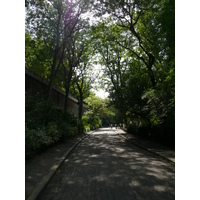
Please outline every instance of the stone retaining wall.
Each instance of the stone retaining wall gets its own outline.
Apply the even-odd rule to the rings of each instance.
[[[45,99],[47,95],[48,89],[48,81],[44,79],[43,79],[33,72],[26,68],[25,71],[25,91],[27,95],[36,95],[40,97],[41,98]],[[65,96],[65,92],[57,87],[55,86],[54,85],[52,92],[51,100],[58,108],[63,109],[64,109]],[[78,100],[70,95],[68,97],[68,111],[73,114],[78,116]]]

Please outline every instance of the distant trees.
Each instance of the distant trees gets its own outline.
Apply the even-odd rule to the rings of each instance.
[[[102,125],[102,121],[101,120],[106,117],[111,118],[115,115],[115,114],[109,104],[109,101],[96,96],[95,95],[94,93],[89,94],[91,95],[84,101],[87,103],[88,107],[88,109],[86,113],[85,114],[89,119],[88,124],[90,124],[92,126],[97,128],[101,126]]]

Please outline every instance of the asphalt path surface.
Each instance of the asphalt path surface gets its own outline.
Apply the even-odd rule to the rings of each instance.
[[[101,200],[168,200],[175,199],[175,172],[174,165],[145,150],[133,145],[125,140],[115,133],[114,129],[101,129],[91,134],[80,143],[67,158],[57,172],[38,199],[43,200],[94,200],[98,199]]]

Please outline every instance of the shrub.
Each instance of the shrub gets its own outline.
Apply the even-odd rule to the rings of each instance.
[[[90,127],[91,125],[89,123],[89,117],[87,116],[83,116],[82,118],[83,130],[85,133],[87,128],[87,132],[89,132],[91,128]]]
[[[138,134],[138,127],[133,124],[129,124],[127,127],[127,133],[132,134]]]
[[[53,143],[53,141],[51,137],[47,135],[46,131],[44,127],[42,128],[38,128],[37,130],[33,129],[28,129],[30,128],[25,127],[25,157],[28,158],[29,158],[33,156],[39,152],[45,147],[48,146]]]
[[[26,96],[25,113],[25,150],[26,158],[29,158],[40,152],[49,146],[59,141],[64,141],[71,136],[78,134],[78,128],[80,131],[84,127],[78,127],[77,123],[77,118],[73,115],[61,110],[56,108],[51,104],[47,103],[43,100],[39,99],[35,97]]]
[[[88,123],[89,121],[89,117],[85,115],[83,116],[82,117],[82,123],[84,126],[90,124]]]
[[[70,127],[70,136],[73,136],[78,134],[78,127]]]
[[[86,132],[86,128],[88,133],[90,130],[90,125],[88,124],[84,126],[84,132]]]
[[[61,136],[61,141],[65,141],[66,139],[70,137],[71,132],[71,128],[69,124],[69,123],[62,121],[59,125],[59,132]]]
[[[56,142],[60,139],[61,135],[58,130],[57,125],[55,122],[50,122],[47,127],[47,130],[48,136],[52,138],[53,142]]]

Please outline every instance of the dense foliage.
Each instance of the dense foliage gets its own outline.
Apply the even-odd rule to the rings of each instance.
[[[25,148],[26,158],[29,158],[42,151],[48,146],[60,141],[64,141],[68,138],[77,134],[78,134],[78,130],[77,121],[76,117],[66,112],[56,108],[52,104],[45,102],[47,101],[42,100],[36,96],[26,96],[25,119],[25,143],[26,147]]]
[[[102,123],[106,124],[113,123],[124,123],[128,128],[128,132],[134,133],[142,136],[151,137],[169,144],[174,145],[175,139],[175,1],[163,0],[121,0],[117,1],[109,0],[95,0],[87,1],[81,0],[77,1],[71,0],[26,0],[26,33],[25,37],[26,41],[26,67],[30,68],[45,78],[49,80],[49,91],[46,99],[49,103],[51,98],[52,85],[54,84],[65,90],[66,96],[70,93],[74,95],[79,101],[79,108],[78,125],[88,130],[92,127],[99,127]],[[102,87],[109,92],[109,100],[103,100],[91,94],[91,90],[97,77],[92,67],[96,64],[101,65],[101,72],[99,75],[98,87]],[[83,106],[84,102],[88,104],[88,111],[84,117],[82,117]],[[46,124],[46,127],[50,126],[51,129],[57,129],[54,120],[50,125]],[[66,98],[65,107],[67,111],[67,102],[68,98]],[[40,133],[45,130],[40,126]],[[27,131],[31,128],[27,126]]]
[[[108,86],[108,90],[110,94],[110,100],[119,110],[123,116],[128,127],[128,131],[140,135],[154,138],[172,145],[174,145],[175,139],[175,53],[175,17],[174,13],[175,9],[175,2],[166,0],[160,1],[155,0],[147,1],[138,1],[134,0],[130,1],[123,0],[117,1],[103,1],[99,0],[96,5],[98,11],[96,15],[100,16],[102,12],[108,16],[93,26],[93,38],[96,43],[97,52],[100,56],[99,60],[103,67],[104,73],[102,77]]]
[[[84,118],[87,123],[84,124],[85,126],[90,125],[90,129],[94,129],[107,125],[108,127],[109,123],[108,121],[107,124],[102,124],[102,122],[105,122],[105,119],[111,119],[115,114],[113,111],[112,107],[110,107],[109,102],[107,99],[103,99],[99,97],[95,96],[95,94],[91,93],[90,96],[84,101],[87,103],[88,107],[87,112],[86,110]],[[86,120],[87,118],[87,122]]]

